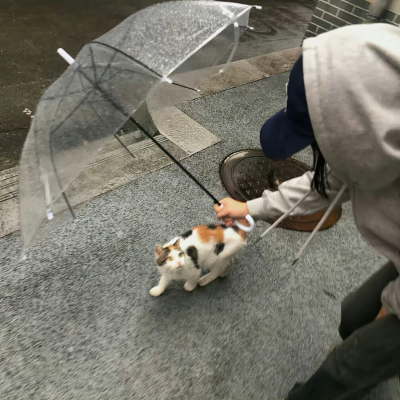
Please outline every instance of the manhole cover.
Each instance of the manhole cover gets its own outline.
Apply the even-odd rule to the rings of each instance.
[[[271,174],[272,170],[280,183],[302,175],[311,169],[307,165],[292,158],[276,162],[266,158],[261,149],[250,149],[236,152],[228,156],[223,160],[220,170],[221,179],[226,189],[230,193],[231,197],[239,201],[248,201],[262,196],[263,191],[267,189],[276,190],[277,187],[270,188]],[[304,231],[312,231],[316,226],[325,213],[324,209],[311,214],[290,216],[281,222],[280,226],[285,229]],[[321,230],[329,228],[335,224],[341,217],[342,209],[339,204],[333,210],[321,228]],[[266,222],[273,223],[274,219],[266,219]]]
[[[246,201],[261,197],[264,190],[270,189],[269,180],[269,176],[273,170],[280,183],[302,175],[311,169],[308,166],[292,158],[276,162],[266,158],[261,149],[249,149],[236,152],[228,156],[223,160],[220,171],[222,181],[225,187],[234,199],[241,201]]]

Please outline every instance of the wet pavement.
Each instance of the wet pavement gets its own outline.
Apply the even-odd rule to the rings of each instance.
[[[295,269],[291,264],[294,254],[307,237],[304,233],[277,229],[264,241],[250,247],[238,258],[235,269],[229,277],[187,294],[177,282],[158,300],[147,294],[158,278],[153,252],[155,243],[161,243],[197,224],[216,222],[211,202],[176,166],[171,165],[95,198],[78,212],[76,220],[64,226],[21,259],[21,236],[17,231],[0,240],[0,335],[2,342],[0,353],[0,399],[127,399],[281,399],[295,382],[305,380],[319,365],[330,348],[340,341],[337,333],[341,300],[385,262],[364,243],[355,226],[350,205],[345,205],[342,218],[333,229],[319,233]],[[66,68],[55,52],[60,45],[74,55],[84,43],[115,24],[133,11],[126,1],[113,2],[121,10],[114,15],[107,2],[91,1],[99,5],[102,14],[82,14],[88,7],[71,1],[67,7],[54,6],[51,19],[44,11],[32,19],[42,23],[41,41],[36,41],[27,6],[18,10],[19,29],[25,29],[24,40],[36,44],[26,55],[17,45],[17,29],[0,13],[0,21],[9,31],[2,43],[8,43],[9,60],[37,61],[23,72],[24,64],[0,70],[1,91],[9,90],[7,98],[0,99],[1,144],[13,135],[12,143],[22,142],[30,121],[29,110],[33,110],[42,90]],[[226,196],[219,179],[219,163],[224,156],[240,148],[259,147],[259,129],[263,122],[285,105],[285,85],[289,74],[276,74],[268,78],[193,100],[180,108],[185,114],[221,140],[182,162],[218,198]],[[287,30],[246,36],[237,57],[253,57],[259,51],[279,50],[301,40],[301,25],[287,22]],[[379,387],[367,400],[400,400],[398,379]],[[256,68],[260,76],[272,74],[278,60],[274,57]],[[3,158],[9,165],[16,165],[21,147],[14,145],[14,159],[10,148]],[[47,26],[62,13],[68,22],[50,25],[60,36],[51,36]],[[265,6],[265,25],[279,24]],[[82,37],[66,39],[69,27],[74,25]],[[277,8],[286,3],[288,12],[294,9],[294,2],[267,2]],[[267,227],[259,222],[250,243]],[[310,154],[308,149],[298,156],[303,162],[310,162]],[[73,21],[83,15],[86,22]]]
[[[133,13],[158,1],[149,0],[120,0],[111,2],[104,0],[81,1],[75,0],[62,1],[44,0],[10,0],[0,3],[0,57],[2,64],[0,71],[0,171],[8,169],[17,165],[35,107],[43,91],[62,74],[66,67],[65,62],[56,52],[57,48],[62,47],[73,56],[77,54],[84,44],[96,38],[116,25]],[[312,14],[314,4],[314,0],[261,0],[256,3],[263,5],[263,10],[252,13],[250,24],[256,28],[257,32],[248,32],[243,35],[234,60],[245,59],[285,49],[297,47],[300,43]]]
[[[237,258],[232,275],[189,293],[184,290],[182,282],[174,282],[160,298],[152,298],[148,292],[160,278],[154,260],[154,247],[199,224],[216,223],[212,202],[176,165],[171,165],[94,198],[77,212],[77,218],[59,229],[21,259],[21,238],[18,231],[0,240],[0,400],[11,400],[157,400],[161,399],[198,400],[281,400],[296,382],[303,381],[321,364],[330,348],[341,342],[337,332],[340,319],[340,301],[385,262],[359,235],[353,218],[351,204],[345,204],[341,221],[331,229],[318,233],[300,261],[293,267],[292,259],[309,234],[278,229],[254,246],[254,241],[268,225],[260,220],[249,238],[249,248]],[[286,99],[285,87],[288,72],[197,99],[185,104],[182,111],[220,138],[219,142],[183,160],[183,164],[219,199],[227,195],[220,182],[219,165],[222,158],[238,149],[259,147],[259,131],[264,121],[284,106]],[[399,400],[399,384],[397,378],[383,384],[365,400]],[[312,159],[311,150],[307,149],[296,156],[308,165]]]

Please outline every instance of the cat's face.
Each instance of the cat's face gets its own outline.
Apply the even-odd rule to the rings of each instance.
[[[160,246],[156,246],[155,251],[156,259],[157,263],[160,267],[169,269],[170,271],[174,271],[183,268],[185,261],[185,255],[183,251],[179,248],[175,247],[172,245],[165,248],[159,245]]]

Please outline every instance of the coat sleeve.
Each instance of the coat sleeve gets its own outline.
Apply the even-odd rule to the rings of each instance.
[[[251,216],[256,219],[270,219],[275,220],[281,216],[293,206],[310,188],[314,173],[310,171],[299,177],[283,182],[279,187],[277,191],[273,192],[268,190],[264,191],[262,197],[246,202]],[[290,214],[293,215],[304,215],[313,213],[327,208],[342,187],[343,182],[329,172],[327,179],[328,186],[326,191],[328,199],[321,197],[316,191],[312,191],[308,197]],[[351,197],[347,189],[339,201],[339,204],[348,201]]]

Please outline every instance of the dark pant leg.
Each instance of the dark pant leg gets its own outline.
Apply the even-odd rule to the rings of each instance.
[[[340,326],[340,332],[345,341],[332,352],[312,377],[305,383],[294,388],[288,396],[286,400],[321,400],[358,399],[365,395],[370,388],[383,381],[400,374],[400,321],[397,317],[389,316],[377,321],[375,319],[381,307],[381,292],[387,284],[399,275],[392,263],[388,263],[355,292],[346,298],[342,306],[342,320]]]
[[[400,374],[400,320],[395,316],[388,316],[380,320],[376,320],[357,330],[332,352],[312,377],[305,383],[290,393],[286,400],[328,400],[351,399],[356,398],[360,392],[383,381]]]
[[[367,280],[359,289],[347,296],[342,303],[341,312],[341,322],[339,328],[339,332],[342,338],[345,339],[358,329],[374,320],[378,314],[382,306],[381,301],[381,293],[390,281],[395,280],[399,274],[392,262],[388,262],[385,266]]]

